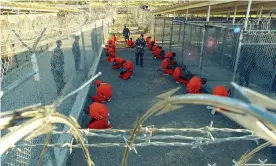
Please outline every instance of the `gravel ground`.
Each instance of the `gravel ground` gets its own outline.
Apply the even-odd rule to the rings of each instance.
[[[111,64],[108,64],[105,56],[102,57],[98,70],[104,74],[100,77],[105,82],[112,84],[113,88],[113,98],[107,105],[110,111],[110,122],[114,129],[131,129],[135,120],[154,104],[158,101],[154,97],[178,86],[180,86],[174,82],[170,76],[164,76],[160,68],[161,61],[152,59],[150,52],[146,51],[144,57],[144,68],[135,67],[134,72],[134,78],[130,80],[124,81],[118,78],[119,72],[111,69]],[[256,143],[252,141],[239,141],[216,144],[202,147],[203,151],[196,149],[192,149],[189,147],[156,147],[150,146],[141,148],[137,148],[138,154],[131,151],[128,160],[128,165],[135,166],[158,166],[162,165],[181,166],[201,166],[215,163],[219,166],[228,166],[233,164],[232,159],[237,160],[246,152],[256,147]],[[209,125],[212,119],[214,123],[213,127],[241,128],[238,125],[219,114],[211,115],[206,106],[194,105],[185,105],[185,107],[176,111],[163,115],[153,117],[146,121],[144,125],[154,125],[159,128],[169,127],[182,128],[190,127],[195,128],[203,127]],[[97,166],[120,166],[124,150],[124,148],[90,148],[90,153],[93,160]],[[86,165],[81,149],[74,149],[67,162],[67,166],[82,166]],[[269,163],[276,162],[275,156],[272,155],[273,148],[267,148],[254,156],[250,162],[256,163],[258,158],[262,160],[267,159]],[[117,49],[117,55],[132,61],[135,65],[135,57],[134,50],[126,49]],[[89,139],[89,143],[123,143],[124,141],[120,139],[103,139],[93,137]],[[81,123],[82,127],[86,128],[89,118],[84,114]],[[184,85],[177,94],[185,93]],[[91,86],[91,95],[95,93],[95,87]],[[223,136],[231,136],[229,133]],[[89,98],[87,104],[91,103]]]

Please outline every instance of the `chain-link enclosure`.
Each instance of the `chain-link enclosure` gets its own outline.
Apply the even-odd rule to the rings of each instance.
[[[56,14],[24,14],[17,10],[15,15],[2,15],[1,20],[3,27],[1,27],[1,36],[3,40],[1,40],[1,90],[3,94],[1,97],[1,111],[3,112],[37,104],[47,105],[55,103],[67,94],[75,90],[94,74],[98,65],[94,61],[99,55],[102,48],[102,44],[108,39],[109,24],[111,24],[115,9],[107,6],[103,8],[96,8],[90,11],[78,13]],[[42,148],[37,148],[33,147],[19,151],[17,149],[13,149],[1,159],[2,164],[11,165],[36,165]],[[68,116],[74,111],[78,111],[82,110],[81,106],[84,101],[77,99],[78,93],[66,99],[65,101],[57,105],[58,112]],[[55,165],[56,161],[53,149],[47,152],[42,165],[45,165],[49,162]],[[29,144],[45,142],[45,136],[41,136],[25,143]],[[51,140],[52,143],[58,142],[62,137],[53,136]],[[58,130],[62,130],[64,125],[58,125]],[[78,105],[77,110],[74,105]]]
[[[192,73],[208,79],[208,81],[214,88],[213,81],[224,85],[228,85],[234,79],[242,84],[256,88],[260,90],[271,91],[275,89],[275,71],[274,67],[275,55],[275,32],[271,29],[273,26],[273,19],[269,18],[259,20],[249,20],[247,31],[242,34],[243,35],[241,39],[240,38],[241,33],[235,32],[235,28],[243,26],[244,20],[242,19],[235,25],[215,20],[211,23],[200,21],[185,21],[184,18],[155,17],[154,36],[156,41],[160,41],[166,52],[171,51],[176,52],[176,58],[180,64],[187,66]],[[256,62],[249,67],[244,67],[247,69],[242,69],[243,64],[251,63],[253,56]],[[236,60],[239,51],[241,56]],[[235,74],[235,66],[237,66],[237,74]],[[242,76],[238,78],[233,78],[237,76]],[[253,68],[255,65],[259,67]],[[239,44],[241,45],[239,49]],[[246,60],[248,58],[251,60]]]
[[[239,62],[237,70],[237,77],[236,81],[240,84],[251,88],[258,87],[264,90],[269,91],[275,91],[276,89],[275,71],[276,63],[276,36],[274,32],[265,31],[261,32],[253,30],[254,31],[248,31],[243,33],[243,38],[241,44],[240,50],[238,50],[239,58],[238,62]]]

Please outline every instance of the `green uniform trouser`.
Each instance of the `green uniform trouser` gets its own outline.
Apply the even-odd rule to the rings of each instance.
[[[61,93],[65,85],[63,74],[63,72],[54,71],[56,72],[52,72],[54,78],[55,84],[56,82],[57,94],[60,95],[61,95]]]

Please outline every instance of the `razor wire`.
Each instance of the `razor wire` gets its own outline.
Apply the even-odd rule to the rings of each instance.
[[[12,30],[16,32],[27,45],[32,45],[37,35],[43,28],[47,29],[42,39],[37,46],[42,50],[46,50],[43,47],[47,46],[47,44],[52,43],[58,39],[69,37],[73,33],[80,30],[80,26],[89,26],[93,22],[99,19],[107,17],[114,10],[107,6],[107,7],[97,8],[87,12],[74,13],[70,13],[66,15],[58,14],[40,14],[36,13],[32,14],[28,14],[24,13],[19,10],[15,10],[16,15],[9,15],[9,13],[2,12],[1,23],[2,23],[1,30],[1,60],[2,58],[1,79],[2,79],[4,74],[7,72],[13,63],[14,55],[17,54],[28,51],[21,43],[17,38],[15,34]]]
[[[144,29],[145,32],[147,32],[151,33],[153,30],[152,26],[150,25],[152,25],[154,20],[154,16],[150,11],[144,10],[140,8],[133,8],[131,11],[134,19],[138,26]]]
[[[105,8],[96,8],[88,12],[83,12],[74,14],[62,15],[57,15],[47,14],[43,15],[37,14],[26,14],[16,10],[16,15],[2,15],[6,19],[1,20],[6,26],[1,28],[1,36],[6,40],[1,40],[1,50],[2,48],[1,57],[1,85],[4,78],[4,87],[13,87],[15,83],[20,83],[19,77],[25,74],[24,79],[34,76],[25,72],[33,72],[31,67],[30,67],[33,62],[30,59],[30,55],[26,55],[26,61],[16,62],[17,55],[24,56],[24,54],[30,54],[33,52],[20,45],[23,44],[18,40],[17,36],[20,36],[21,40],[28,46],[34,44],[38,34],[46,27],[46,33],[42,36],[42,40],[37,45],[42,49],[34,51],[36,52],[48,50],[49,46],[57,40],[67,38],[75,33],[80,31],[80,27],[88,29],[92,29],[91,24],[97,20],[105,18],[113,14],[114,10],[109,7]],[[25,152],[23,148],[23,151],[16,151],[12,150],[9,154],[0,158],[10,165],[23,165],[29,162],[33,157],[30,150]],[[41,140],[35,140],[23,142],[32,145],[34,142],[41,143]],[[38,55],[43,57],[43,53]],[[0,14],[6,14],[5,12]],[[13,69],[14,66],[18,66]]]
[[[177,146],[196,148],[202,150],[202,146],[229,141],[247,140],[256,141],[257,145],[259,139],[264,139],[269,142],[260,146],[249,155],[251,155],[275,142],[275,131],[270,131],[276,127],[272,123],[276,115],[267,111],[263,108],[275,108],[275,101],[248,89],[239,86],[233,83],[233,86],[239,90],[241,94],[245,95],[253,104],[244,102],[236,99],[222,97],[210,95],[182,95],[172,96],[179,88],[174,89],[156,97],[160,99],[164,99],[148,110],[139,120],[135,125],[133,130],[114,129],[100,130],[92,130],[86,129],[76,130],[77,125],[76,120],[64,116],[59,114],[52,105],[46,106],[42,106],[37,105],[1,114],[4,119],[1,126],[2,129],[14,125],[13,121],[17,121],[21,119],[32,118],[24,123],[24,127],[29,127],[24,130],[24,134],[33,133],[24,139],[29,139],[48,132],[54,135],[58,135],[71,134],[75,137],[77,141],[82,140],[82,144],[73,144],[73,141],[62,144],[47,144],[35,143],[32,145],[22,143],[16,144],[17,140],[11,140],[5,137],[7,144],[3,145],[1,152],[2,153],[8,148],[17,149],[29,147],[33,147],[38,148],[42,146],[45,148],[53,147],[58,148],[69,148],[71,153],[73,148],[83,148],[87,157],[87,147],[125,147],[126,151],[123,160],[123,165],[126,165],[127,152],[131,150],[137,153],[136,147],[155,146]],[[228,110],[220,112],[249,129],[240,129],[218,128],[213,127],[213,122],[208,126],[201,128],[153,128],[152,126],[144,127],[141,126],[144,121],[151,116],[163,114],[173,111],[180,108],[180,103],[207,104]],[[119,138],[124,142],[118,143],[87,143],[87,137],[113,138]],[[63,132],[53,130],[52,123],[57,123],[59,122],[66,123],[72,127],[69,131]],[[24,128],[19,125],[12,129],[12,135],[14,135]],[[264,124],[261,129],[257,129],[258,126],[254,125],[256,120],[253,118],[262,119],[256,122]],[[239,135],[221,137],[222,133],[236,133]],[[245,156],[235,165],[240,165],[247,160]],[[17,139],[24,138],[24,135],[19,135]],[[268,138],[263,132],[270,133]],[[94,163],[88,157],[88,163]],[[43,123],[47,118],[50,122]],[[258,110],[262,112],[262,115],[258,114]],[[192,133],[198,133],[194,137]],[[31,123],[38,123],[36,126]],[[268,116],[272,118],[267,119]],[[242,117],[241,121],[238,119]],[[31,128],[38,128],[34,130]],[[136,141],[134,143],[134,136]],[[183,141],[188,140],[189,142]]]

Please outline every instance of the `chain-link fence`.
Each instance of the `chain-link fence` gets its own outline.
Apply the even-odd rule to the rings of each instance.
[[[92,10],[79,13],[70,13],[65,15],[41,14],[24,14],[17,10],[15,15],[7,15],[2,12],[1,22],[3,26],[1,28],[1,51],[1,90],[2,94],[1,99],[1,112],[12,110],[40,103],[46,105],[54,103],[70,92],[75,90],[88,78],[94,75],[99,61],[95,61],[101,52],[104,41],[107,40],[109,28],[116,10],[110,7],[96,8]],[[22,153],[14,149],[7,154],[1,156],[1,163],[9,165],[36,165],[41,149],[42,148],[31,148],[28,155]],[[77,93],[58,105],[57,111],[67,116],[71,115],[74,110],[77,118],[85,99],[81,100]],[[46,155],[43,161],[44,165],[48,162],[54,164],[57,162],[55,158],[54,150],[50,150]],[[34,139],[26,144],[45,143],[45,136]],[[53,136],[50,142],[57,142],[65,138]],[[84,89],[81,93],[87,94],[88,90]],[[59,125],[57,129],[62,130],[63,125]]]
[[[237,70],[235,74],[235,81],[240,84],[251,88],[258,87],[264,90],[269,91],[276,91],[276,81],[275,76],[276,68],[276,34],[272,32],[266,31],[260,32],[262,31],[248,31],[243,33],[242,34],[242,38],[239,49],[237,50],[238,60]]]
[[[276,51],[275,47],[276,39],[274,31],[269,28],[273,27],[269,23],[268,19],[264,19],[262,21],[250,20],[248,26],[248,30],[243,33],[243,37],[240,39],[241,32],[235,32],[238,27],[242,27],[244,20],[240,20],[238,24],[223,23],[223,21],[216,20],[211,22],[199,21],[185,21],[184,18],[155,17],[154,22],[154,38],[160,46],[161,44],[166,51],[171,51],[176,52],[177,56],[176,57],[180,64],[183,64],[188,67],[188,70],[194,74],[207,78],[209,83],[214,84],[219,84],[228,85],[233,79],[240,80],[237,82],[245,82],[245,85],[250,85],[251,88],[256,87],[266,91],[270,91],[275,89],[275,58]],[[256,57],[256,67],[249,66],[248,69],[243,69],[242,65],[236,65],[239,63],[247,64],[251,62],[252,57]],[[237,66],[237,75],[242,77],[235,78],[235,66]],[[236,59],[238,52],[240,52],[240,58]],[[250,58],[250,61],[242,58],[244,57]],[[251,65],[255,65],[253,61]],[[211,85],[212,89],[215,85]],[[274,19],[269,19],[271,22]]]

